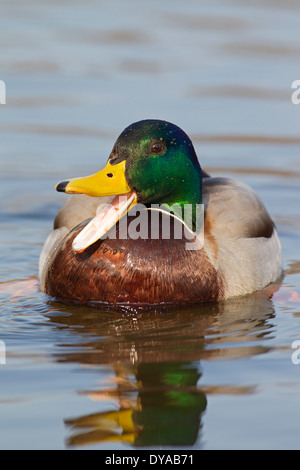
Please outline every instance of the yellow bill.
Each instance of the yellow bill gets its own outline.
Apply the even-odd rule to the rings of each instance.
[[[137,195],[129,186],[126,180],[125,173],[125,161],[115,165],[112,165],[108,162],[104,169],[90,176],[62,181],[56,185],[56,190],[60,192],[65,192],[69,194],[73,194],[77,193],[84,194],[94,197],[115,196],[110,203],[93,218],[76,237],[73,242],[73,249],[77,252],[82,252],[89,246],[96,242],[114,226],[122,216],[126,214],[137,202]]]

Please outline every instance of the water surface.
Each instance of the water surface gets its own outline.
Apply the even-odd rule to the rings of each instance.
[[[300,260],[299,255],[300,107],[291,103],[291,82],[300,78],[299,60],[300,44],[298,3],[292,0],[253,2],[247,6],[235,1],[171,1],[70,1],[50,2],[6,0],[1,5],[1,77],[7,85],[7,105],[0,105],[0,174],[1,242],[0,287],[1,316],[0,339],[6,346],[6,364],[0,364],[0,449],[113,449],[170,448],[176,449],[299,448],[300,416],[300,365],[292,364],[292,342],[300,338]],[[54,216],[68,196],[54,192],[54,185],[64,178],[93,173],[103,166],[117,136],[130,123],[143,118],[166,119],[182,127],[192,137],[202,166],[212,174],[230,176],[250,184],[259,194],[276,223],[283,248],[283,282],[261,293],[219,304],[143,314],[105,311],[64,305],[40,293],[36,277],[41,246],[52,227]]]

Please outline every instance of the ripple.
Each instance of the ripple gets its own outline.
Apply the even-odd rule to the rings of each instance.
[[[281,44],[277,43],[278,44],[263,42],[265,43],[257,43],[243,42],[233,42],[221,47],[221,49],[225,52],[243,56],[248,55],[246,56],[269,57],[280,57],[284,58],[295,57],[299,57],[299,47],[295,46],[285,46]]]
[[[224,97],[249,99],[268,100],[276,101],[279,100],[286,100],[286,101],[290,99],[290,90],[286,90],[266,88],[260,88],[245,86],[238,85],[234,86],[225,86],[203,87],[193,87],[189,89],[188,95],[194,97]]]
[[[70,38],[78,42],[84,41],[96,43],[121,44],[128,44],[132,45],[137,44],[148,42],[149,38],[144,32],[129,29],[127,30],[117,29],[119,30],[111,30],[103,31],[97,30],[93,31],[87,30],[83,31],[78,29],[75,34],[69,34]]]
[[[243,30],[250,24],[246,20],[239,18],[217,16],[199,15],[196,14],[194,15],[170,13],[168,15],[164,15],[164,18],[167,23],[174,24],[184,28],[190,29],[203,30],[213,30],[225,32],[229,32]]]
[[[192,141],[196,142],[219,143],[242,143],[257,144],[296,145],[300,145],[300,137],[296,136],[290,136],[256,135],[239,135],[219,134],[203,135],[195,134],[191,136]]]
[[[274,176],[284,178],[300,178],[300,172],[295,170],[291,170],[271,168],[265,168],[243,167],[228,167],[216,166],[214,167],[205,167],[206,171],[210,174],[225,174],[232,173],[236,174],[257,175],[263,175]]]
[[[57,126],[53,125],[27,124],[1,124],[1,128],[7,132],[20,133],[28,133],[50,135],[67,135],[78,136],[82,137],[87,136],[107,138],[108,136],[109,138],[116,137],[111,132],[102,130],[98,128],[93,129],[89,127],[62,125]]]

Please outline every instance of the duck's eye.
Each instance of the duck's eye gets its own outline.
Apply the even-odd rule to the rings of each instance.
[[[156,142],[152,145],[151,150],[151,152],[155,154],[158,154],[162,152],[164,148],[164,146],[162,142]]]

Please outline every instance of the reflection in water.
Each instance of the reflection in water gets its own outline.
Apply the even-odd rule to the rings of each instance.
[[[249,394],[256,390],[252,387],[241,387],[234,385],[219,384],[215,386],[201,383],[201,366],[198,361],[251,356],[268,352],[270,347],[263,345],[262,340],[272,339],[274,308],[270,298],[277,286],[263,290],[262,293],[213,305],[205,305],[160,312],[129,313],[100,311],[81,307],[70,307],[51,301],[50,320],[60,328],[67,328],[75,336],[71,344],[61,344],[63,352],[54,357],[58,362],[75,362],[87,367],[108,367],[112,374],[109,384],[101,384],[94,390],[83,390],[79,392],[95,401],[114,400],[114,405],[111,410],[98,412],[84,416],[66,417],[65,422],[69,432],[67,446],[77,446],[108,441],[122,442],[137,446],[192,446],[199,437],[202,418],[207,406],[207,396],[212,393]]]
[[[89,394],[93,399],[101,398],[102,393],[113,396],[118,399],[119,411],[103,412],[64,421],[69,425],[73,425],[72,434],[68,441],[68,445],[78,445],[98,441],[122,441],[138,446],[172,445],[172,446],[193,445],[197,438],[200,426],[201,416],[206,407],[206,396],[201,390],[197,389],[197,383],[201,375],[196,367],[187,362],[160,362],[156,363],[142,363],[135,366],[118,364],[113,367],[116,375],[117,389],[111,391],[106,389]]]

